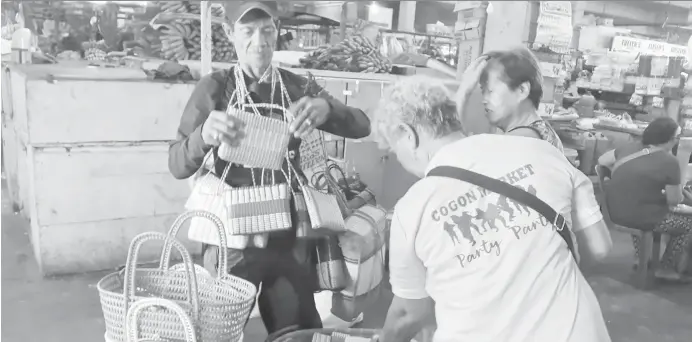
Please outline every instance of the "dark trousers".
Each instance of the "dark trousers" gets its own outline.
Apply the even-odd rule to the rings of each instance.
[[[250,281],[259,289],[261,283],[261,291],[258,297],[258,304],[262,319],[266,329],[269,334],[290,326],[297,326],[301,329],[314,329],[323,327],[314,300],[314,293],[316,286],[314,267],[308,257],[312,245],[303,241],[295,241],[295,231],[291,230],[284,233],[272,233],[266,248],[259,248],[249,247],[243,250],[229,249],[228,257],[229,273],[233,275]]]

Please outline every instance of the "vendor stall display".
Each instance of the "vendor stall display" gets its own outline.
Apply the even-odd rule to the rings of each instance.
[[[584,56],[584,66],[577,79],[577,85],[582,92],[591,93],[612,112],[628,112],[632,115],[645,115],[648,121],[660,116],[671,116],[677,120],[680,102],[681,74],[683,68],[686,48],[662,42],[631,37],[624,33],[620,33],[614,37],[608,50],[587,51]]]
[[[154,51],[160,50],[160,56],[165,59],[184,60],[199,60],[201,56],[201,36],[200,5],[191,1],[160,1],[161,13],[152,20],[152,26],[160,32],[159,40],[161,44],[153,43]],[[235,58],[235,51],[222,26],[223,18],[223,8],[219,5],[214,5],[212,9],[212,34],[212,60],[229,62]]]
[[[390,72],[392,67],[391,63],[388,59],[381,55],[377,48],[368,40],[359,35],[354,35],[333,46],[319,48],[311,52],[300,61],[302,66],[309,69],[375,73],[386,73]]]

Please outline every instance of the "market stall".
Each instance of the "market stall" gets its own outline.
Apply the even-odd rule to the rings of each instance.
[[[87,67],[85,63],[72,66],[50,65],[10,65],[4,70],[3,89],[3,122],[4,164],[13,201],[24,216],[31,220],[31,237],[37,260],[44,274],[65,273],[104,269],[116,266],[122,261],[130,240],[140,232],[153,229],[164,230],[181,211],[189,193],[188,183],[173,179],[167,168],[168,141],[174,139],[180,115],[194,86],[194,82],[180,82],[150,81],[145,73],[136,69]],[[332,157],[345,158],[348,172],[357,172],[365,183],[370,185],[381,204],[389,209],[415,180],[373,142],[365,139],[361,141],[346,141],[341,153]],[[330,93],[348,105],[362,108],[367,112],[374,107],[386,85],[403,76],[292,69],[298,75],[310,71]],[[451,89],[456,86],[454,80],[448,82]]]

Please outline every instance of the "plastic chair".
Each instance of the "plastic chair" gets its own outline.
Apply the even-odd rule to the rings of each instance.
[[[597,165],[596,170],[599,180],[600,195],[598,200],[601,204],[601,208],[606,224],[614,230],[624,232],[639,237],[638,247],[639,251],[639,264],[635,276],[635,286],[641,289],[647,289],[653,286],[655,282],[655,270],[659,267],[660,258],[661,233],[654,232],[651,230],[644,230],[628,227],[613,223],[610,217],[606,197],[605,184],[611,177],[611,170],[605,166]]]

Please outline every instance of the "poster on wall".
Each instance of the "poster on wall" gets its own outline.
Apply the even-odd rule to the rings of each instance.
[[[569,53],[571,45],[573,31],[572,20],[572,9],[571,2],[565,1],[541,1],[536,33],[535,44],[546,46],[555,52],[564,54]]]

